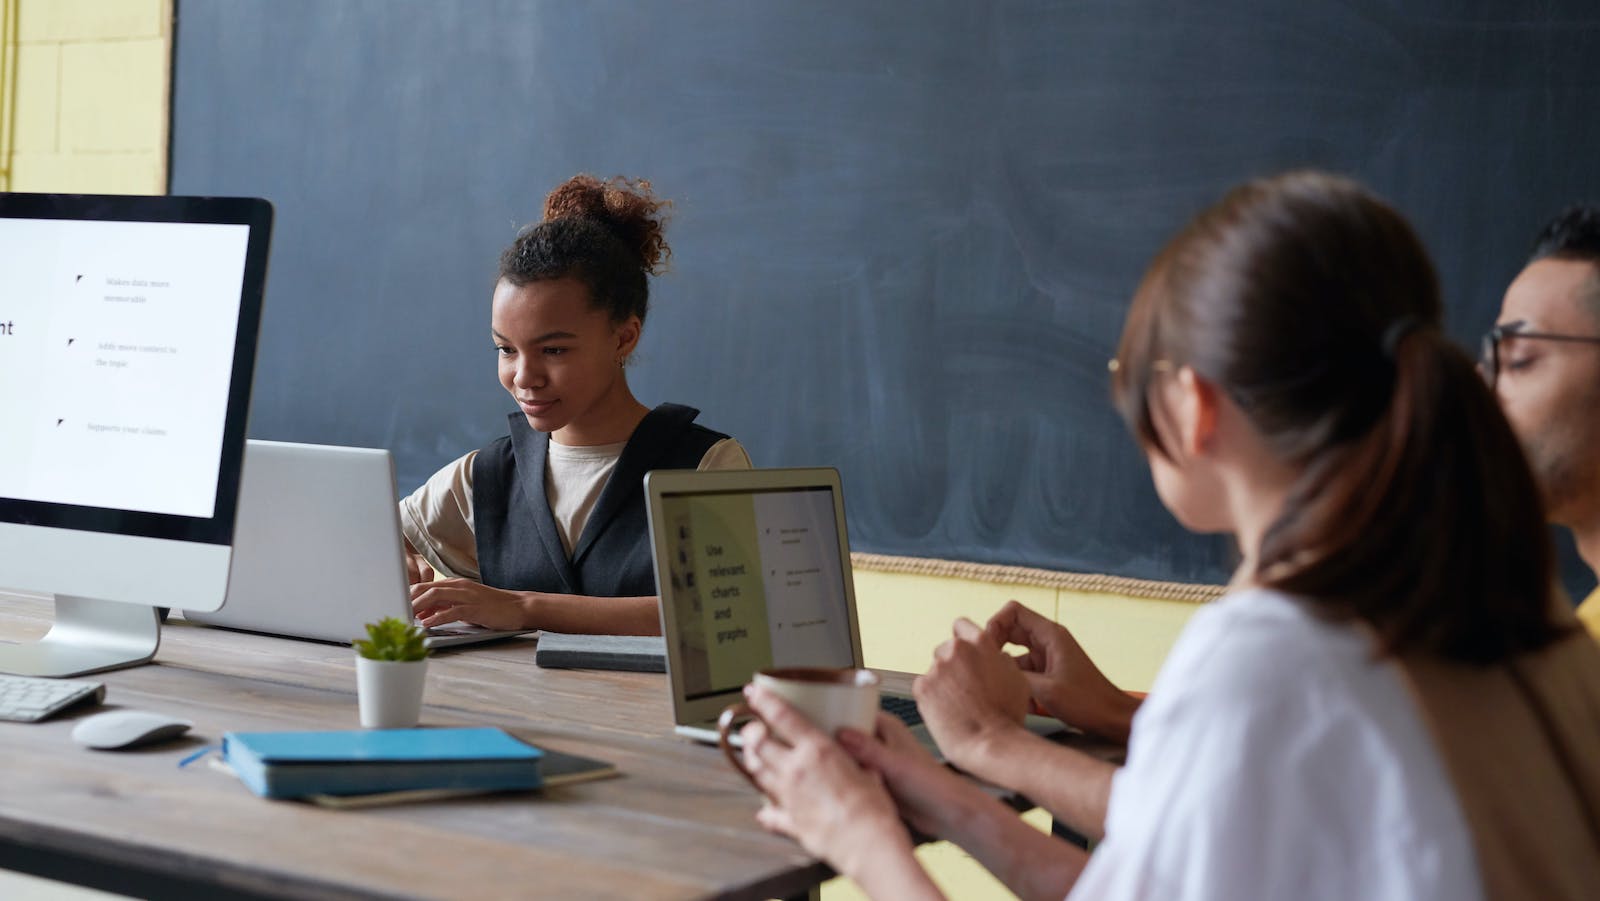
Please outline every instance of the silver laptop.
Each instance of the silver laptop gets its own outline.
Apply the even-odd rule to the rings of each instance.
[[[226,601],[216,612],[184,611],[188,621],[292,637],[346,643],[365,634],[364,625],[389,616],[412,620],[391,454],[387,450],[313,445],[250,440],[246,445]],[[429,630],[428,646],[444,647],[522,634],[491,631],[463,623]]]
[[[655,470],[645,476],[649,521],[677,733],[705,741],[717,741],[716,719],[725,707],[741,699],[741,689],[760,668],[805,666],[862,667],[863,660],[839,475],[833,468],[726,471]],[[933,746],[909,696],[885,692],[883,706],[907,722],[925,745]],[[1030,717],[1029,727],[1045,735],[1063,729],[1060,720]]]

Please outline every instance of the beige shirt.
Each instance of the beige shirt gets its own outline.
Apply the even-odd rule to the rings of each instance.
[[[472,473],[476,449],[446,465],[400,503],[400,520],[405,538],[441,576],[480,579],[473,526]],[[566,550],[569,555],[620,456],[625,444],[570,448],[551,441],[546,458],[546,496]],[[747,469],[753,466],[745,450],[735,439],[727,438],[715,443],[702,457],[698,470]]]

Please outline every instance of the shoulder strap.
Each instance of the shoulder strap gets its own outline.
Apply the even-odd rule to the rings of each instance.
[[[1487,898],[1588,899],[1600,878],[1600,736],[1600,649],[1585,633],[1575,632],[1543,649],[1490,666],[1473,666],[1408,655],[1397,660],[1453,784],[1474,845]]]

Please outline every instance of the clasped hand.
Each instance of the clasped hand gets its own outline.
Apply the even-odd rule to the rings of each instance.
[[[1012,729],[1019,729],[1029,709],[1029,684],[1016,663],[1001,650],[1003,645],[971,621],[964,618],[955,621],[953,637],[936,648],[930,668],[914,682],[914,691],[920,711],[941,751],[951,762],[977,773],[976,761],[983,755],[985,744]]]
[[[1093,663],[1067,629],[1015,601],[1010,601],[981,628],[965,618],[955,622],[953,637],[936,649],[931,668],[914,683],[920,710],[942,751],[954,764],[985,776],[985,757],[991,742],[1020,731],[1031,700],[1055,718],[1098,734],[1125,740],[1135,702],[1115,687]],[[1002,649],[1009,643],[1022,646],[1027,652],[1013,658]]]

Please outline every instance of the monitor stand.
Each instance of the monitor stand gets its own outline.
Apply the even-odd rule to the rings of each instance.
[[[57,595],[55,599],[55,620],[48,633],[35,642],[0,646],[0,672],[26,676],[67,677],[143,664],[152,660],[159,646],[161,621],[155,607],[71,596]]]

